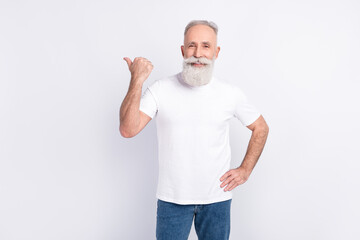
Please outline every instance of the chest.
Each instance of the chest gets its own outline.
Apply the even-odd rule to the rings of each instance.
[[[217,91],[214,89],[211,91],[177,91],[165,94],[160,100],[160,104],[158,114],[158,122],[164,126],[175,126],[182,127],[180,126],[203,127],[218,127],[227,123],[233,116],[234,108],[235,106],[231,96],[221,91]]]

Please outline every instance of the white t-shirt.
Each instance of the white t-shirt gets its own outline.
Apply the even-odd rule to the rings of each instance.
[[[239,119],[243,125],[247,126],[257,120],[260,114],[255,107],[247,103],[247,99],[239,87],[220,81],[214,77],[208,84],[196,87],[192,87],[184,82],[179,72],[178,74],[153,82],[145,91],[141,98],[140,105],[140,110],[152,118],[156,117],[156,122],[158,142],[159,173],[156,197],[161,200],[181,204],[206,204],[228,200],[232,198],[232,191],[224,192],[224,188],[220,187],[221,183],[220,179],[222,175],[230,169],[231,153],[229,141],[229,120],[235,117]]]

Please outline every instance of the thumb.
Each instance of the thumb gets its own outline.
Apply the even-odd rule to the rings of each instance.
[[[128,67],[130,68],[130,67],[132,63],[131,59],[127,57],[122,58],[127,62]]]

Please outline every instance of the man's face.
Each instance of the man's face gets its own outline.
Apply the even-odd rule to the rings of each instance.
[[[185,60],[186,59],[192,56],[196,58],[204,57],[208,59],[212,60],[217,58],[219,53],[220,47],[216,46],[217,44],[216,39],[216,35],[213,29],[208,26],[204,25],[196,25],[187,30],[184,40],[184,44],[181,48],[182,54]],[[197,67],[202,67],[203,64],[192,63],[192,66]]]
[[[193,87],[205,85],[211,81],[214,64],[215,59],[217,58],[220,47],[217,47],[216,39],[216,35],[213,29],[208,26],[204,25],[196,25],[187,30],[184,40],[184,44],[181,48],[182,54],[184,58],[183,62],[183,66],[182,77],[185,83]]]

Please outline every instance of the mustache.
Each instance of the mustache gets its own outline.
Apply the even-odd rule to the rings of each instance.
[[[197,58],[193,56],[190,57],[186,59],[184,59],[184,62],[187,64],[198,63],[203,64],[207,64],[207,65],[212,63],[212,60],[210,60],[204,57]]]

